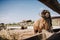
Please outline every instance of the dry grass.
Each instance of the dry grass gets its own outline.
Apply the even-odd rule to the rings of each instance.
[[[27,29],[23,30],[1,30],[0,33],[0,40],[24,40],[22,39],[28,38],[34,35],[34,30],[32,29]],[[50,33],[46,31],[43,31],[43,33],[45,33],[47,38],[53,34],[54,33]]]
[[[21,39],[26,38],[32,36],[34,34],[32,28],[31,30],[27,29],[25,30],[8,30],[10,31],[6,30],[1,30],[0,33],[0,37],[5,40],[5,39],[10,40],[23,40]]]

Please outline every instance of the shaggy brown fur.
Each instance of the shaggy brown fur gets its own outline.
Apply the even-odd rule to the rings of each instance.
[[[34,25],[34,31],[35,33],[43,31],[41,30],[44,29],[48,31],[51,31],[52,25],[52,20],[51,19],[50,12],[46,10],[43,10],[41,14],[41,16],[42,18],[36,21],[35,20],[33,27]],[[47,13],[49,14],[49,17],[46,16],[46,12]]]

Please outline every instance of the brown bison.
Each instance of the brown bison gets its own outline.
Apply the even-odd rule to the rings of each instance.
[[[37,20],[36,22],[35,20],[33,27],[34,25],[34,33],[40,32],[38,33],[42,32],[43,29],[49,31],[50,32],[52,28],[52,22],[50,12],[47,10],[43,10],[41,14],[41,19]]]

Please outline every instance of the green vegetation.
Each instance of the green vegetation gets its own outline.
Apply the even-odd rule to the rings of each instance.
[[[9,23],[4,25],[7,26],[9,27],[10,26],[32,26],[34,22],[35,21],[29,20],[24,20],[24,21],[16,23]]]

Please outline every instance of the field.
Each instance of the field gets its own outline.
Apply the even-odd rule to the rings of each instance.
[[[26,28],[28,29],[25,29],[21,30],[23,29],[18,29],[8,30],[4,30],[4,29],[0,31],[0,40],[21,40],[31,37],[35,35],[34,32],[32,25],[31,27]],[[46,38],[48,38],[52,35],[54,34],[55,35],[54,33],[50,33],[48,32],[43,30],[44,31],[42,32],[46,34]],[[60,28],[60,26],[53,26],[53,29],[56,29]],[[9,28],[10,28],[10,27],[9,26]]]
[[[3,40],[23,40],[23,39],[31,36],[34,35],[33,29],[31,29],[27,28],[29,29],[19,30],[20,29],[16,30],[1,30],[0,33],[0,39]]]

